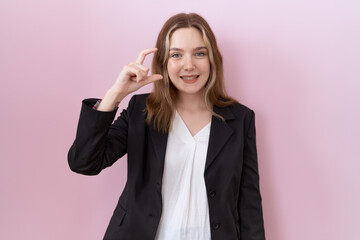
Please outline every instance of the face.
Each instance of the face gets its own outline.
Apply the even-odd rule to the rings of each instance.
[[[177,89],[179,94],[203,94],[205,85],[209,77],[210,71],[210,64],[208,56],[208,52],[199,30],[195,28],[180,28],[173,33],[170,40],[170,54],[167,67],[171,82],[174,84]]]

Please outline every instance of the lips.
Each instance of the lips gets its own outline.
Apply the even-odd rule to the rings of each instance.
[[[200,75],[183,75],[179,77],[183,80],[183,82],[186,84],[194,84],[198,80]]]
[[[200,76],[198,75],[184,75],[180,76],[180,78],[187,81],[191,81],[196,79]]]

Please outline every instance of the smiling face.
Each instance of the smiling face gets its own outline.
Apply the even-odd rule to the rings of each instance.
[[[178,94],[203,94],[205,85],[208,80],[210,72],[210,64],[208,56],[208,52],[202,37],[200,31],[192,27],[190,28],[181,28],[176,30],[172,35],[170,41],[170,46],[169,59],[167,63],[167,67],[170,80],[178,90]]]

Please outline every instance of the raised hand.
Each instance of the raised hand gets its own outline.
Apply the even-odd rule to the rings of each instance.
[[[157,48],[151,48],[142,51],[137,58],[136,62],[130,62],[128,65],[124,66],[115,83],[111,89],[116,92],[127,95],[132,92],[133,92],[146,85],[155,81],[160,80],[164,77],[160,74],[156,74],[148,76],[149,68],[143,65],[146,56],[152,53],[157,51]]]
[[[148,76],[149,68],[143,65],[146,56],[157,51],[157,48],[150,48],[142,51],[139,55],[136,62],[130,62],[128,65],[124,66],[116,81],[113,86],[109,89],[97,109],[97,110],[102,111],[112,111],[122,100],[124,98],[129,94],[150,83],[163,79],[163,76],[159,74],[155,74]]]

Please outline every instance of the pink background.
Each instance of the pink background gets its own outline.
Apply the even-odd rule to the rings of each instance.
[[[1,76],[0,173],[0,239],[35,239],[39,240],[58,239],[101,239],[104,233],[126,179],[126,158],[121,159],[111,168],[94,177],[78,175],[70,171],[67,162],[67,151],[74,140],[82,99],[90,97],[101,98],[114,81],[124,65],[135,60],[141,50],[154,46],[159,31],[166,19],[178,12],[197,12],[207,19],[214,31],[224,58],[227,90],[230,94],[255,111],[260,172],[260,184],[263,200],[266,239],[277,240],[344,240],[360,239],[360,162],[360,105],[360,4],[356,1],[310,0],[248,1],[147,1],[79,1],[69,0],[5,1],[0,1],[0,72]],[[152,86],[148,86],[137,93],[149,92]],[[129,98],[125,98],[120,107],[126,107]],[[150,57],[144,64],[150,65]]]

